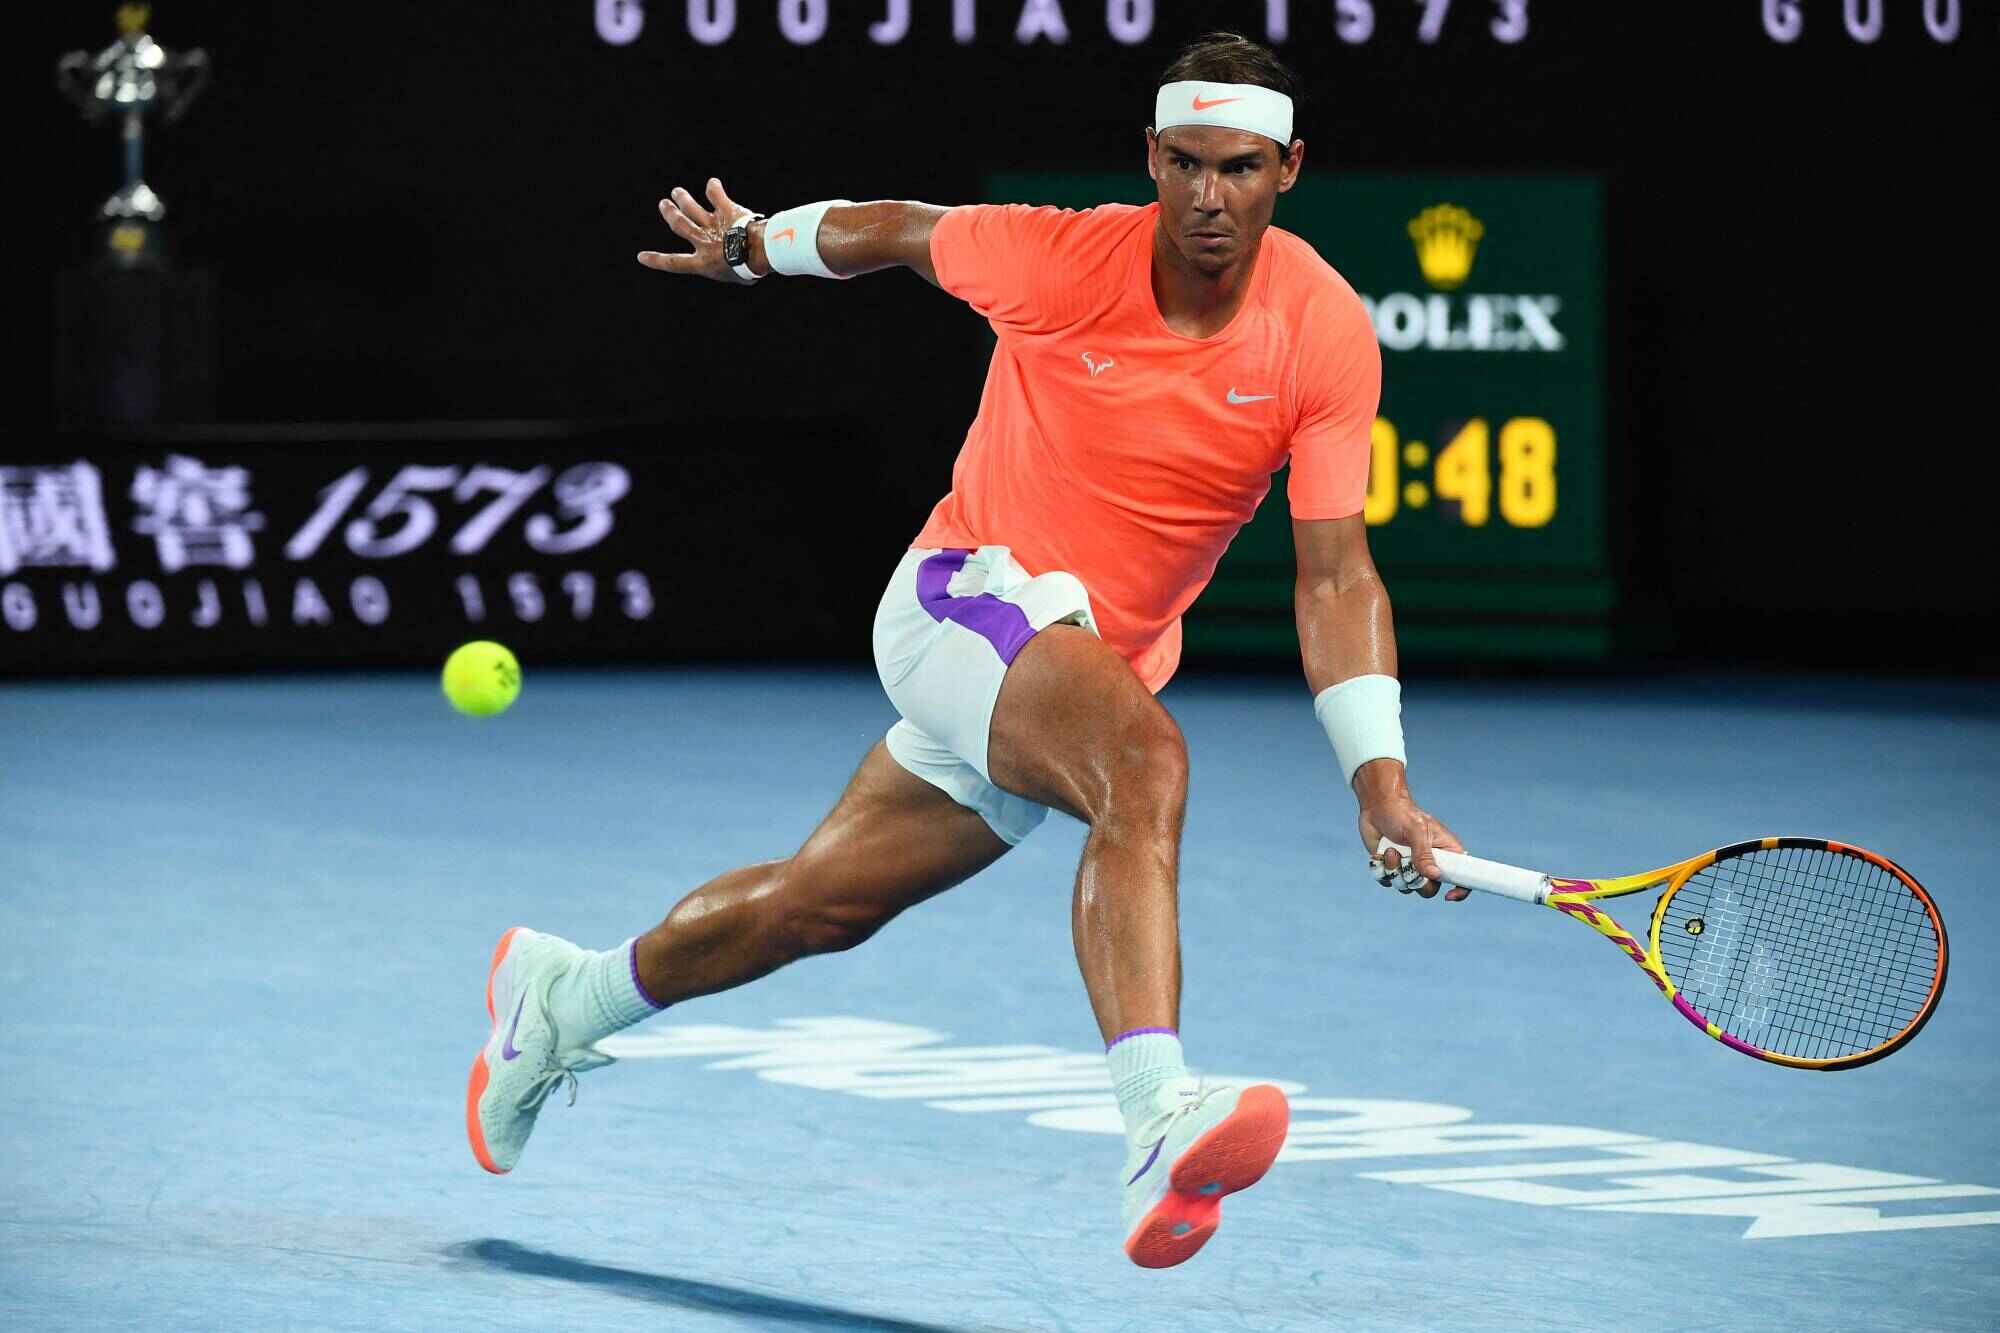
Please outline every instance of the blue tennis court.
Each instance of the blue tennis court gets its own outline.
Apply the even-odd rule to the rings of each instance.
[[[1187,1050],[1201,1070],[1282,1080],[1295,1102],[1292,1141],[1267,1181],[1229,1204],[1217,1240],[1183,1269],[1141,1272],[1118,1252],[1118,1120],[1070,946],[1067,901],[1081,828],[1058,818],[986,874],[907,916],[857,952],[804,962],[747,989],[686,1004],[615,1040],[621,1063],[583,1078],[575,1107],[553,1104],[518,1171],[501,1180],[477,1170],[462,1135],[464,1071],[487,1030],[480,985],[495,937],[521,922],[600,948],[649,925],[687,889],[720,869],[794,848],[893,714],[868,675],[735,672],[536,673],[519,708],[489,724],[453,716],[429,676],[10,685],[0,690],[0,1115],[0,1323],[23,1328],[1317,1329],[1322,1328],[1992,1328],[2000,1318],[1999,990],[1978,946],[1994,929],[2000,721],[1980,688],[1766,681],[1414,683],[1407,714],[1417,792],[1480,853],[1575,874],[1627,872],[1765,832],[1836,835],[1894,855],[1933,889],[1958,948],[1937,1018],[1896,1057],[1846,1074],[1803,1074],[1750,1062],[1693,1032],[1611,948],[1559,917],[1483,896],[1454,907],[1375,888],[1302,687],[1245,679],[1170,688],[1195,765],[1182,892]]]

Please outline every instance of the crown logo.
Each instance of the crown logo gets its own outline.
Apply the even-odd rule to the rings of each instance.
[[[1465,209],[1451,204],[1439,204],[1424,210],[1407,225],[1423,275],[1433,286],[1446,290],[1456,289],[1468,278],[1473,263],[1477,244],[1483,234],[1483,224]]]

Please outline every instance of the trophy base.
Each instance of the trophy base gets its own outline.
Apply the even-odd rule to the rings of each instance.
[[[108,221],[131,220],[158,222],[164,219],[166,212],[163,203],[151,188],[141,180],[121,188],[108,199],[99,210],[99,219]]]
[[[138,219],[112,219],[101,227],[101,257],[117,269],[155,268],[162,265],[166,259],[164,229]]]

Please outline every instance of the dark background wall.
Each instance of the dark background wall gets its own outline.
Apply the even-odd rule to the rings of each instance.
[[[893,46],[869,40],[885,0],[828,0],[825,36],[801,47],[780,34],[775,0],[741,0],[727,41],[698,44],[681,0],[646,3],[638,38],[616,46],[599,37],[591,5],[250,6],[181,0],[157,6],[151,30],[165,45],[208,48],[214,83],[182,123],[156,134],[148,177],[168,202],[179,261],[219,273],[217,416],[225,421],[479,419],[640,420],[714,444],[734,412],[861,420],[873,434],[851,467],[913,526],[941,491],[978,393],[988,336],[979,320],[908,274],[845,284],[776,281],[746,293],[641,271],[633,252],[671,242],[652,205],[669,187],[720,174],[738,199],[765,210],[826,196],[976,200],[992,171],[1141,169],[1154,76],[1183,39],[1222,25],[1262,38],[1272,8],[1288,11],[1284,54],[1307,82],[1300,123],[1311,169],[1587,170],[1604,174],[1612,201],[1614,444],[1628,465],[1632,615],[1686,654],[1883,665],[1990,664],[1971,644],[1995,610],[1988,470],[1995,365],[1989,215],[1975,200],[1995,161],[2000,15],[1987,3],[1964,3],[1954,43],[1932,38],[1920,0],[1885,0],[1880,39],[1856,41],[1836,0],[1806,0],[1796,41],[1773,41],[1759,4],[1529,4],[1525,40],[1499,41],[1490,0],[1453,0],[1434,44],[1420,39],[1421,3],[1161,3],[1149,38],[1122,44],[1097,0],[1061,3],[1068,40],[1016,42],[1021,0],[979,0],[973,41],[954,41],[949,0],[915,0],[909,35]],[[57,170],[30,198],[65,259],[89,244],[81,223],[116,182],[115,144],[50,93],[39,112]],[[30,266],[12,276],[25,346],[50,357],[48,270]],[[112,34],[109,4],[56,10],[58,49],[103,46]],[[54,397],[28,388],[7,396],[7,428],[38,433],[55,425]],[[1749,613],[1725,643],[1705,639],[1719,612]],[[1343,41],[1338,19],[1367,11],[1367,40]]]

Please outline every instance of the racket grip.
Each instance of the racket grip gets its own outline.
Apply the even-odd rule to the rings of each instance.
[[[1448,883],[1538,905],[1544,902],[1550,887],[1548,876],[1540,872],[1449,850],[1435,849],[1434,856]],[[1377,856],[1392,847],[1407,859],[1412,854],[1408,847],[1395,843],[1385,836],[1378,845]]]

